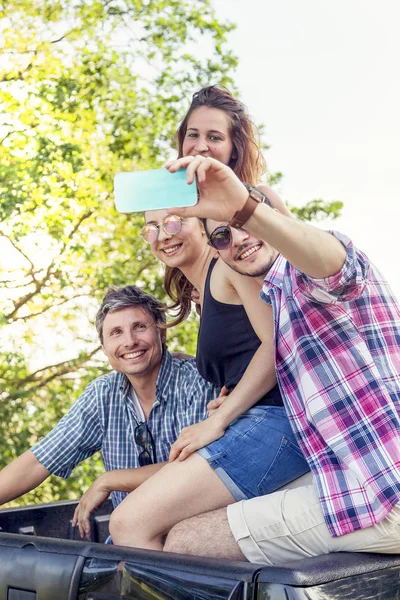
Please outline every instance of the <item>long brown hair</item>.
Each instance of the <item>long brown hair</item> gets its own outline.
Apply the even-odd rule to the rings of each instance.
[[[240,180],[257,186],[262,176],[266,171],[266,163],[260,148],[257,131],[244,105],[238,100],[225,88],[221,86],[208,86],[193,95],[191,104],[177,131],[178,145],[178,157],[183,157],[183,145],[186,135],[189,118],[195,109],[203,107],[215,108],[224,111],[228,116],[230,125],[229,130],[233,146],[231,159],[228,166],[232,169]],[[188,317],[191,311],[191,293],[194,287],[177,267],[166,267],[164,278],[164,288],[174,304],[168,308],[177,309],[177,316],[173,321],[168,323],[168,328],[180,323]]]
[[[167,310],[172,310],[176,311],[176,315],[175,319],[167,323],[167,328],[175,326],[185,320],[191,314],[191,293],[194,287],[179,268],[166,266],[165,270],[163,283],[165,291],[174,304],[167,307]]]
[[[262,176],[266,171],[266,163],[260,148],[257,131],[244,105],[231,94],[226,88],[215,86],[209,86],[194,94],[189,108],[177,131],[178,143],[178,157],[183,157],[183,143],[186,135],[189,118],[195,109],[202,107],[215,108],[226,113],[229,119],[230,127],[229,131],[233,146],[232,155],[229,165],[241,181],[254,185],[258,184]]]

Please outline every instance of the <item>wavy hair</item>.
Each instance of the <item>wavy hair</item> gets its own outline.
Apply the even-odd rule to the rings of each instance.
[[[254,185],[258,184],[262,176],[266,171],[266,163],[260,148],[257,130],[252,121],[245,106],[229,92],[226,88],[218,86],[210,86],[202,89],[194,94],[189,108],[177,131],[178,143],[178,157],[183,157],[183,143],[186,135],[189,118],[194,111],[201,107],[215,108],[226,113],[230,124],[229,131],[233,146],[232,156],[229,165],[240,180]]]

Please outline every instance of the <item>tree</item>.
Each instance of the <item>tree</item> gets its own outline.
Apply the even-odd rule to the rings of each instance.
[[[0,428],[0,467],[7,463],[54,426],[89,380],[106,370],[90,323],[96,306],[108,286],[139,282],[162,297],[160,273],[149,250],[139,241],[141,218],[117,214],[113,207],[112,176],[118,171],[159,167],[175,145],[174,134],[183,106],[182,98],[189,100],[193,91],[212,81],[231,84],[230,74],[237,60],[226,47],[226,36],[233,26],[218,22],[208,0],[191,1],[173,0],[33,0],[12,0],[0,9],[2,71],[0,75],[0,106],[3,119],[0,125],[1,156],[0,167],[0,244],[2,272],[0,276],[1,331],[0,372],[1,423]],[[59,479],[26,497],[23,501],[57,499],[79,491],[91,482],[100,467],[95,460],[77,469],[67,487]],[[193,352],[194,324],[189,322],[174,334],[176,343],[189,339],[188,350]],[[66,330],[75,334],[75,355],[66,355],[59,343],[61,333]]]
[[[150,251],[140,242],[141,217],[120,215],[113,208],[112,181],[116,171],[158,167],[172,153],[177,122],[187,107],[193,91],[211,83],[221,83],[233,87],[231,76],[237,60],[227,47],[226,38],[233,25],[217,21],[209,0],[10,0],[0,7],[0,48],[2,69],[0,73],[0,221],[0,467],[4,466],[50,430],[67,410],[90,380],[106,371],[92,322],[96,308],[109,285],[136,283],[163,298],[161,274]],[[58,500],[80,494],[103,469],[97,456],[76,469],[67,483],[57,477],[23,498],[22,502]],[[169,334],[169,345],[195,353],[197,324],[195,316]],[[326,209],[322,203],[303,216]]]

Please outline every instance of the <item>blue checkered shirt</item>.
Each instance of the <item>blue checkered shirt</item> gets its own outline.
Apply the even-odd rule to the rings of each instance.
[[[69,411],[49,434],[31,449],[38,460],[53,474],[67,478],[76,465],[100,450],[106,471],[110,470],[139,467],[138,457],[143,448],[136,446],[134,439],[134,431],[140,419],[135,412],[131,396],[131,385],[124,374],[113,371],[109,374],[99,377],[90,384]],[[199,375],[194,360],[175,359],[166,351],[163,356],[161,367],[156,383],[155,401],[150,413],[147,423],[155,442],[157,461],[162,462],[168,460],[171,445],[177,438],[182,428],[203,420],[207,415],[207,403],[218,396],[219,389],[207,382]],[[115,508],[127,494],[123,492],[113,492],[112,499]]]

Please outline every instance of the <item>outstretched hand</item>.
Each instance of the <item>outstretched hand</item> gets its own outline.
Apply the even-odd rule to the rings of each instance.
[[[248,192],[232,170],[227,166],[213,158],[200,156],[187,156],[167,163],[166,168],[171,172],[175,172],[185,167],[187,183],[192,184],[196,176],[199,200],[195,206],[183,208],[173,208],[169,212],[184,217],[211,218],[218,221],[230,221],[234,214],[243,207],[248,196]]]
[[[101,476],[88,489],[83,495],[78,504],[73,515],[72,524],[73,527],[78,526],[81,537],[90,537],[90,523],[89,518],[92,512],[101,506],[106,501],[110,494],[110,491],[106,487],[102,485]]]

